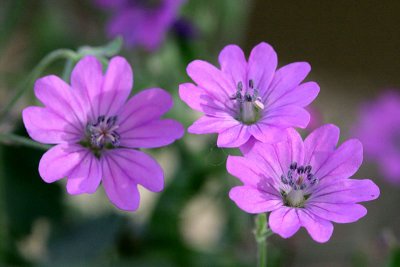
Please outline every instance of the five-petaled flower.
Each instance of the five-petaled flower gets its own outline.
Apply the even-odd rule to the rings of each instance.
[[[333,231],[333,222],[340,223],[348,223],[356,221],[367,214],[367,210],[357,202],[369,201],[375,199],[379,196],[379,188],[370,180],[349,179],[358,169],[361,165],[363,156],[362,144],[356,139],[348,140],[335,150],[339,137],[339,130],[336,126],[327,124],[315,130],[303,141],[300,135],[293,129],[288,129],[287,140],[273,144],[255,142],[252,148],[247,150],[244,157],[234,156],[229,156],[227,163],[227,169],[229,173],[239,178],[244,185],[233,187],[229,194],[230,198],[243,210],[249,213],[260,213],[271,212],[269,218],[269,225],[272,231],[285,238],[290,237],[296,233],[300,227],[304,227],[316,242],[325,242],[329,240]]]
[[[184,0],[156,0],[152,1],[146,0],[95,0],[100,7],[110,9],[115,13],[108,24],[107,31],[110,37],[115,37],[120,35],[124,38],[125,44],[131,47],[136,46],[141,46],[148,50],[154,50],[158,48],[163,41],[167,32],[174,24],[177,20],[177,18],[180,8],[184,2]]]
[[[87,56],[78,62],[71,75],[71,86],[53,75],[40,78],[35,85],[35,95],[43,103],[44,107],[31,106],[23,110],[23,120],[26,128],[32,139],[45,144],[57,144],[44,154],[40,161],[39,172],[44,181],[51,183],[67,176],[67,190],[69,194],[95,193],[101,181],[109,198],[118,208],[125,210],[137,210],[140,198],[137,186],[141,185],[150,191],[157,192],[162,190],[164,185],[164,175],[162,169],[153,158],[135,148],[153,148],[167,145],[182,137],[184,131],[181,124],[171,119],[160,119],[172,106],[173,102],[171,96],[164,90],[156,88],[145,90],[137,94],[127,101],[133,85],[133,74],[130,65],[124,58],[118,57],[112,58],[104,75],[102,71],[102,65],[95,57]]]
[[[381,173],[387,180],[395,184],[400,184],[400,92],[393,90],[389,90],[384,92],[375,100],[363,104],[360,109],[359,113],[358,122],[354,125],[353,134],[362,141],[365,149],[366,156],[370,159],[378,164]]]
[[[301,84],[306,77],[310,70],[310,64],[303,62],[292,63],[277,70],[277,55],[271,46],[266,43],[261,43],[252,50],[247,62],[242,50],[237,45],[227,45],[218,56],[221,70],[204,61],[198,60],[191,62],[187,68],[187,73],[196,84],[188,83],[180,85],[179,91],[181,99],[193,109],[204,113],[204,115],[190,126],[188,131],[195,134],[218,133],[217,146],[222,147],[238,147],[244,144],[252,137],[264,143],[271,143],[281,140],[287,128],[294,127],[305,128],[310,120],[310,115],[304,108],[316,98],[319,92],[319,85],[314,82],[308,82]]]

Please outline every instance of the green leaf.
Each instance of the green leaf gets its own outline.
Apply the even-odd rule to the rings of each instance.
[[[389,258],[389,261],[387,265],[389,267],[399,267],[400,265],[400,246],[394,246],[396,247],[392,248]]]
[[[4,179],[5,209],[9,222],[10,235],[17,240],[30,233],[32,225],[37,218],[45,218],[54,221],[60,220],[63,214],[62,197],[62,190],[59,184],[46,184],[39,175],[38,170],[38,164],[40,159],[43,154],[42,150],[24,147],[5,146],[3,150],[4,166]],[[27,136],[22,127],[20,127],[18,133]]]

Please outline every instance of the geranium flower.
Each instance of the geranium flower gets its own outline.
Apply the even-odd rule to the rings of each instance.
[[[239,178],[243,185],[234,187],[230,191],[229,196],[240,208],[246,212],[255,214],[269,212],[269,226],[273,232],[284,238],[288,238],[294,235],[303,226],[316,242],[325,242],[329,240],[333,231],[333,222],[340,223],[347,223],[354,222],[366,215],[367,211],[359,202],[367,201],[375,199],[379,196],[379,189],[371,180],[365,179],[361,180],[349,179],[358,169],[362,162],[362,144],[356,139],[348,140],[335,150],[339,137],[339,129],[333,125],[324,125],[314,131],[303,141],[300,135],[293,129],[288,129],[287,140],[274,144],[264,144],[257,141],[244,157],[234,156],[229,156],[227,163],[227,169],[230,174]]]
[[[124,38],[125,43],[130,47],[137,46],[141,46],[150,51],[157,49],[163,41],[167,32],[175,24],[181,6],[184,2],[184,0],[155,0],[151,1],[145,0],[96,0],[97,5],[104,8],[112,10],[114,14],[107,26],[107,31],[110,37],[116,37],[120,35]]]
[[[242,50],[237,45],[228,45],[221,52],[219,56],[220,69],[202,60],[196,60],[190,63],[187,68],[187,73],[196,84],[188,83],[180,85],[179,91],[181,99],[193,109],[205,114],[188,128],[188,132],[196,134],[218,133],[217,146],[222,147],[238,147],[246,143],[251,136],[262,142],[273,143],[283,138],[286,128],[293,127],[305,128],[309,122],[311,116],[303,107],[307,106],[315,99],[319,92],[319,85],[314,82],[301,83],[310,71],[310,64],[303,62],[292,63],[277,70],[277,55],[271,46],[266,43],[261,43],[252,50],[248,62]]]
[[[380,171],[387,180],[396,184],[400,184],[400,92],[393,90],[389,90],[384,92],[376,99],[370,102],[364,103],[361,107],[359,112],[358,121],[355,125],[353,131],[353,135],[360,139],[364,145],[366,155],[370,160],[374,161],[378,164]]]
[[[173,106],[172,97],[164,90],[155,88],[142,91],[126,102],[133,85],[133,75],[131,67],[125,59],[120,57],[112,58],[103,76],[101,63],[94,57],[88,56],[80,60],[72,72],[70,85],[54,75],[43,77],[35,82],[35,95],[43,103],[44,107],[31,106],[23,110],[23,121],[31,138],[43,144],[57,144],[45,153],[39,162],[39,172],[44,181],[51,183],[67,176],[67,190],[69,194],[94,193],[102,181],[106,194],[114,205],[123,210],[137,210],[139,203],[138,183],[154,193],[163,190],[164,178],[162,169],[153,158],[135,148],[149,148],[165,146],[182,137],[184,131],[181,124],[171,119],[159,118]]]

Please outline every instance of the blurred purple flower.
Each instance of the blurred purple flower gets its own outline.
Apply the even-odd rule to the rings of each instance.
[[[266,43],[261,43],[252,50],[248,62],[239,46],[233,45],[226,46],[219,55],[221,70],[202,60],[196,60],[190,63],[187,68],[187,73],[197,85],[190,83],[181,84],[179,90],[181,99],[193,109],[205,113],[202,117],[189,127],[188,132],[197,134],[218,133],[217,146],[222,147],[238,147],[246,143],[252,136],[262,142],[271,143],[283,138],[286,128],[293,127],[305,128],[309,122],[311,116],[303,107],[307,106],[315,99],[319,92],[319,85],[314,82],[301,83],[310,71],[310,65],[305,62],[292,63],[277,70],[277,55],[271,46]]]
[[[71,86],[56,76],[50,75],[37,80],[35,86],[35,95],[43,103],[44,107],[31,106],[23,110],[23,120],[26,128],[32,139],[45,144],[57,144],[44,154],[39,165],[39,172],[44,181],[50,183],[67,177],[67,191],[71,194],[94,193],[102,181],[106,193],[113,204],[124,210],[137,210],[140,198],[137,186],[139,184],[153,192],[162,191],[164,184],[164,175],[162,169],[152,157],[134,148],[148,148],[165,146],[182,137],[184,131],[182,125],[174,120],[160,118],[174,105],[171,96],[164,90],[155,88],[142,91],[126,102],[133,85],[133,74],[130,65],[124,58],[116,57],[112,58],[104,76],[101,63],[94,57],[88,55],[78,62],[71,75]]]
[[[141,46],[150,51],[157,49],[163,41],[167,32],[175,23],[181,6],[185,0],[155,0],[151,1],[141,0],[96,0],[97,6],[107,9],[111,9],[114,14],[107,26],[107,31],[111,38],[121,35],[124,39],[125,43],[130,47],[137,46]]]
[[[327,242],[330,238],[333,231],[332,222],[341,223],[347,223],[354,222],[366,215],[367,211],[363,206],[356,203],[376,199],[379,195],[379,189],[372,181],[367,179],[361,180],[349,179],[359,168],[362,162],[362,144],[356,139],[349,140],[341,145],[338,149],[335,149],[339,138],[339,129],[333,125],[324,125],[314,131],[303,141],[298,133],[293,129],[287,130],[287,140],[276,144],[264,144],[257,141],[244,157],[230,156],[227,161],[227,169],[230,174],[239,178],[244,185],[232,188],[229,194],[230,198],[243,210],[249,213],[258,213],[271,212],[269,218],[269,225],[272,231],[284,238],[289,238],[297,232],[300,227],[304,227],[316,242]]]
[[[360,109],[358,121],[354,127],[353,131],[353,135],[360,139],[364,145],[366,157],[378,163],[381,172],[389,182],[400,184],[400,93],[394,90],[384,92],[375,100],[370,102],[364,103]]]

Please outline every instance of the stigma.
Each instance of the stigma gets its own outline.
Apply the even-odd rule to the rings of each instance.
[[[254,88],[254,82],[250,79],[246,88],[245,92],[243,94],[243,82],[239,82],[237,85],[237,90],[235,94],[230,97],[230,99],[236,101],[239,105],[239,120],[246,124],[253,124],[258,120],[259,116],[259,112],[264,109],[264,105],[261,99],[258,94],[258,89]]]
[[[87,136],[89,140],[91,147],[97,149],[101,149],[105,147],[118,147],[120,143],[120,136],[116,131],[119,127],[117,124],[117,116],[112,116],[108,117],[103,115],[98,117],[96,121],[92,123],[88,123],[86,128]]]

